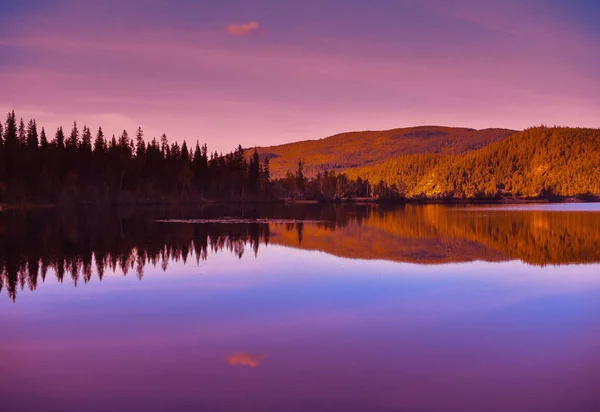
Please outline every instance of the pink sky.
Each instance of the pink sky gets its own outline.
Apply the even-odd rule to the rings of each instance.
[[[57,0],[46,2],[27,0],[0,18],[0,85],[0,111],[16,110],[17,116],[34,117],[52,134],[60,123],[68,128],[74,119],[95,129],[101,124],[107,134],[143,127],[148,138],[166,133],[169,139],[207,142],[212,150],[229,150],[241,143],[246,147],[325,137],[338,132],[432,124],[480,128],[491,127],[523,128],[539,124],[600,127],[600,36],[588,20],[598,7],[571,6],[568,2],[508,1],[493,5],[489,2],[426,0],[384,1],[368,7],[336,1],[276,2],[229,1],[218,5],[182,1],[176,7],[159,0],[141,0],[123,5],[113,0],[97,4],[89,1]]]

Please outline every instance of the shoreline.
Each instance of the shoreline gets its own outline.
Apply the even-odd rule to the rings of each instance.
[[[445,205],[508,204],[549,204],[572,203],[600,203],[600,196],[570,196],[568,197],[536,198],[463,199],[387,199],[365,198],[325,199],[320,200],[310,199],[238,200],[212,200],[190,201],[154,201],[96,203],[90,202],[58,203],[0,203],[0,212],[61,208],[84,207],[120,207],[177,206],[196,206],[248,204],[265,204],[308,205],[351,203],[369,205],[373,204],[392,205],[410,204],[415,205],[440,204]]]

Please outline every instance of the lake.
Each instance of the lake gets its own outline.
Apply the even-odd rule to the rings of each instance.
[[[203,208],[85,209],[0,213],[0,390],[2,410],[11,411],[311,411],[488,411],[599,411],[600,403],[600,204],[458,206],[430,205],[341,205],[212,206]]]

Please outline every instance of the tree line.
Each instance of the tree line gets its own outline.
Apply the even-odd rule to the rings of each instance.
[[[142,129],[138,128],[133,138],[125,129],[120,136],[106,137],[101,126],[94,135],[86,125],[80,130],[76,122],[68,133],[60,126],[52,137],[32,119],[26,124],[22,119],[17,121],[14,111],[8,114],[5,124],[0,126],[0,200],[11,202],[46,202],[50,203],[76,201],[103,202],[160,201],[174,197],[185,198],[269,198],[271,185],[269,159],[260,162],[257,152],[247,159],[241,146],[229,154],[209,153],[207,146],[196,143],[195,148],[189,148],[186,142],[180,145],[176,142],[170,143],[165,134],[146,143]]]
[[[169,142],[166,135],[147,141],[140,126],[132,138],[125,129],[119,136],[106,137],[101,127],[94,134],[86,125],[80,130],[76,122],[67,133],[60,126],[50,138],[34,119],[26,123],[12,112],[7,115],[5,124],[0,123],[0,202],[17,203],[165,203],[176,201],[195,203],[206,200],[253,201],[296,199],[328,200],[354,198],[397,199],[493,199],[502,198],[588,196],[592,198],[600,194],[600,129],[553,128],[537,127],[518,133],[478,150],[462,154],[404,155],[369,167],[351,168],[340,173],[325,170],[309,176],[304,173],[304,162],[300,159],[295,170],[278,179],[272,179],[269,155],[261,157],[257,151],[245,149],[240,145],[230,153],[209,152],[207,145],[197,142],[192,149],[185,143]]]
[[[75,121],[69,132],[59,127],[51,137],[33,118],[26,123],[10,111],[4,124],[0,123],[0,202],[31,203],[158,203],[176,200],[195,202],[207,199],[226,200],[271,200],[289,197],[297,197],[318,199],[369,195],[369,184],[361,179],[351,180],[344,174],[327,173],[308,180],[303,173],[303,162],[299,162],[297,170],[278,180],[271,180],[270,158],[260,159],[256,150],[246,150],[240,145],[232,152],[225,154],[209,151],[207,145],[197,142],[191,149],[185,141],[180,145],[177,141],[170,143],[166,135],[146,141],[142,127],[138,128],[132,138],[125,129],[120,136],[106,137],[101,126],[94,135],[86,125],[80,129]]]

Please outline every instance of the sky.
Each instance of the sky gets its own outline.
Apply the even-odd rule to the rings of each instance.
[[[431,124],[479,128],[498,127],[520,129],[539,124],[573,126],[600,127],[600,4],[595,0],[377,0],[369,1],[347,0],[222,0],[218,1],[118,0],[0,0],[0,112],[16,111],[17,117],[34,118],[52,134],[59,124],[69,129],[74,120],[95,130],[100,124],[108,135],[142,127],[148,140],[165,132],[171,141],[206,142],[211,150],[228,151],[240,144],[249,147],[318,138],[350,130],[373,130]]]

